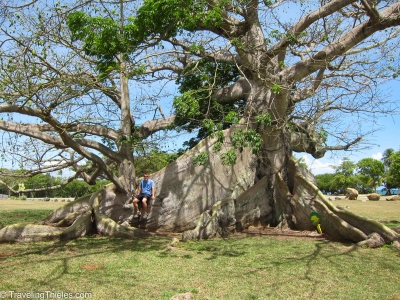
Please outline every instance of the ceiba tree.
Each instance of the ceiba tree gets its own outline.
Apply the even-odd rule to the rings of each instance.
[[[50,225],[13,226],[0,231],[2,240],[23,240],[47,238],[72,238],[92,231],[91,215],[95,216],[96,230],[102,234],[133,237],[147,232],[117,224],[130,220],[132,212],[127,205],[135,185],[134,161],[131,154],[136,140],[146,139],[148,133],[167,128],[198,129],[197,141],[206,138],[176,161],[152,176],[159,188],[148,220],[137,225],[151,230],[183,231],[183,238],[206,238],[258,224],[305,229],[315,229],[309,219],[311,212],[319,212],[322,230],[335,238],[376,245],[400,239],[396,232],[378,223],[337,208],[327,201],[315,185],[314,177],[296,163],[292,156],[293,152],[308,152],[316,158],[323,157],[327,151],[351,149],[358,146],[366,134],[361,125],[374,113],[393,113],[394,106],[385,95],[379,93],[379,84],[399,74],[396,67],[400,4],[395,1],[252,1],[147,0],[126,20],[109,18],[92,17],[89,10],[70,13],[67,21],[72,39],[64,38],[77,57],[92,58],[92,67],[100,73],[96,76],[89,76],[83,71],[69,79],[82,89],[63,90],[66,100],[46,93],[45,101],[29,106],[25,93],[32,90],[31,83],[17,93],[13,91],[2,97],[8,103],[1,106],[1,112],[16,112],[40,118],[46,125],[24,125],[3,121],[1,129],[25,135],[27,129],[38,134],[32,137],[60,149],[68,149],[92,162],[92,177],[105,176],[113,183],[107,188],[56,211],[43,222]],[[167,77],[176,79],[181,93],[173,99],[174,115],[149,122],[149,126],[136,127],[128,91],[128,79],[156,81]],[[119,130],[104,123],[95,126],[89,122],[59,122],[51,115],[57,106],[90,94],[95,89],[110,98],[120,112]],[[88,139],[89,135],[100,135],[117,146],[114,152],[103,142]],[[63,78],[58,65],[48,71]],[[346,114],[357,115],[349,122],[342,122]],[[36,91],[43,91],[43,82],[36,81]],[[59,81],[53,86],[56,90],[65,83]],[[106,159],[100,157],[88,148],[100,152]],[[133,4],[120,2],[121,8]],[[51,137],[46,138],[45,132],[51,132]],[[103,105],[100,97],[96,104]]]

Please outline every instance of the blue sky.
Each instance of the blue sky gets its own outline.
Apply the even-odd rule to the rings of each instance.
[[[314,159],[311,155],[303,153],[296,153],[297,158],[303,157],[306,163],[311,169],[314,175],[326,173],[333,173],[334,171],[332,167],[334,165],[339,165],[341,162],[343,157],[348,157],[351,161],[356,163],[363,158],[372,158],[380,160],[384,151],[387,149],[391,148],[396,151],[400,151],[400,116],[393,116],[393,119],[385,118],[381,120],[385,125],[385,129],[376,133],[374,136],[376,141],[376,145],[371,145],[371,148],[360,151],[340,151],[332,156],[329,152],[322,159]]]
[[[391,148],[396,151],[400,151],[400,82],[394,80],[384,86],[391,90],[391,98],[398,103],[398,113],[394,115],[383,116],[376,119],[376,123],[383,128],[372,135],[367,137],[369,141],[369,148],[361,151],[339,151],[335,154],[328,152],[322,159],[315,159],[310,155],[303,153],[296,153],[297,158],[303,157],[308,166],[310,167],[314,175],[334,172],[332,165],[339,165],[341,162],[343,157],[348,157],[351,161],[356,163],[363,158],[372,158],[380,160],[384,151],[387,149]],[[367,131],[374,128],[363,128]],[[365,126],[372,126],[371,123]]]

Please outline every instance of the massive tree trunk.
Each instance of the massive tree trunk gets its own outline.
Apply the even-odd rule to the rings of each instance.
[[[285,226],[299,230],[317,230],[310,222],[310,214],[314,211],[320,215],[320,224],[323,232],[338,240],[345,240],[357,243],[370,240],[378,234],[380,243],[388,243],[400,239],[397,233],[379,223],[336,208],[327,200],[315,185],[312,174],[298,165],[285,147],[286,138],[283,131],[268,132],[267,142],[272,144],[257,155],[253,155],[246,149],[239,153],[237,163],[232,166],[223,165],[220,156],[212,151],[215,139],[209,138],[204,140],[196,147],[163,169],[151,176],[157,187],[156,199],[151,203],[149,217],[146,221],[133,221],[133,210],[130,201],[130,196],[111,185],[89,196],[70,203],[54,212],[40,224],[20,224],[8,226],[0,230],[0,241],[26,241],[56,239],[70,239],[96,232],[103,235],[131,238],[144,237],[156,231],[183,232],[183,239],[211,238],[218,235],[227,236],[230,232],[243,230],[252,225],[275,226]],[[204,151],[209,154],[208,161],[202,166],[193,165],[192,156]],[[224,132],[228,142],[234,128]]]

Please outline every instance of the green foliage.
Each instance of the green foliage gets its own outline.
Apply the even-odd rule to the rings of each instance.
[[[291,33],[287,33],[285,34],[285,38],[286,38],[288,43],[293,46],[294,45],[298,43],[300,38],[307,36],[307,32],[300,32],[302,33],[295,34]]]
[[[295,45],[298,41],[296,37],[291,33],[286,33],[285,35],[287,42],[291,45]]]
[[[195,44],[191,44],[189,47],[189,50],[194,53],[200,52],[201,53],[205,51],[205,50],[204,46]]]
[[[98,67],[99,70],[104,73],[108,73],[117,67],[115,60],[116,55],[132,52],[134,48],[131,40],[132,26],[121,30],[119,22],[116,21],[110,18],[96,17],[91,17],[84,12],[80,11],[72,12],[68,17],[67,24],[72,34],[73,41],[83,41],[83,49],[87,55],[95,57],[99,60]]]
[[[103,187],[110,182],[109,181],[103,180],[97,180],[95,184],[94,185],[90,185],[85,182],[82,180],[75,180],[73,181],[67,185],[55,191],[54,195],[51,197],[78,198],[90,194],[98,190],[102,187]]]
[[[324,142],[327,140],[328,136],[328,132],[322,127],[318,133],[321,141]]]
[[[278,1],[274,0],[263,0],[263,2],[267,7],[268,5],[268,7],[273,5]]]
[[[244,44],[238,39],[240,38],[232,38],[231,41],[232,45],[234,45],[237,49],[242,50],[244,49]]]
[[[357,166],[355,163],[350,161],[349,159],[350,158],[344,157],[342,162],[341,164],[337,166],[333,166],[334,169],[336,174],[340,174],[348,177],[354,175],[355,170]]]
[[[195,98],[193,93],[191,92],[186,92],[181,95],[174,98],[174,106],[175,110],[179,113],[180,117],[186,116],[188,118],[193,118],[200,115],[200,105],[199,100]]]
[[[276,94],[280,94],[282,90],[282,87],[280,85],[276,84],[274,84],[271,88],[272,93]]]
[[[237,124],[239,122],[239,118],[238,117],[237,112],[233,111],[231,111],[225,116],[224,120],[228,123]]]
[[[263,114],[261,114],[256,116],[255,118],[257,123],[267,125],[265,126],[270,126],[271,124],[271,115],[267,113]]]
[[[205,130],[206,130],[208,134],[212,134],[215,130],[215,124],[213,120],[209,119],[204,119],[202,123],[203,123],[203,126]]]
[[[388,184],[393,187],[400,187],[400,151],[396,152],[395,152],[390,155],[390,164],[386,179]]]
[[[339,191],[344,193],[348,187],[356,188],[360,193],[369,193],[373,191],[375,187],[380,184],[384,174],[384,167],[382,162],[371,158],[367,158],[360,160],[357,164],[351,161],[347,158],[344,158],[341,164],[332,168],[336,169],[334,174],[326,174],[316,175],[317,185],[319,189],[328,192],[334,192]]]
[[[211,28],[218,27],[223,19],[222,15],[223,11],[222,7],[223,3],[218,3],[211,8],[208,6],[207,1],[179,0],[179,2],[175,0],[146,0],[139,9],[135,18],[132,33],[138,41],[142,41],[147,37],[156,35],[160,35],[166,38],[175,36],[180,33],[182,29],[193,31],[202,23],[202,26]]]
[[[315,176],[316,182],[317,180],[317,185],[320,190],[326,193],[331,192],[329,193],[334,193],[337,189],[335,188],[333,180],[334,180],[335,174],[331,173],[327,173],[325,174],[320,174]]]
[[[221,154],[221,158],[223,166],[224,165],[233,165],[235,164],[237,160],[237,156],[234,150],[232,148],[225,153]]]
[[[391,148],[387,149],[383,152],[383,156],[381,160],[383,163],[386,169],[388,169],[390,167],[391,163],[391,155],[395,153],[395,150]]]
[[[175,124],[180,128],[191,132],[197,129],[198,131],[197,137],[192,139],[184,144],[189,148],[195,146],[199,141],[212,134],[214,130],[218,131],[228,128],[233,124],[237,123],[243,112],[244,101],[238,101],[232,104],[221,105],[214,100],[210,96],[213,90],[222,87],[239,78],[240,74],[236,67],[222,62],[211,62],[202,60],[196,64],[188,66],[185,71],[179,77],[176,83],[180,85],[179,89],[182,95],[178,97],[175,97],[173,105],[176,115]]]
[[[382,177],[384,173],[384,164],[378,160],[370,158],[366,158],[361,160],[357,163],[358,172],[362,177],[364,183],[368,186],[370,186],[374,188],[378,186],[381,182]]]
[[[216,152],[222,151],[221,150],[222,146],[222,142],[216,142],[213,147],[213,151]]]
[[[137,66],[130,72],[129,77],[132,77],[145,74],[147,66],[143,65],[138,65],[140,66]]]
[[[233,133],[232,140],[232,144],[233,148],[239,150],[239,152],[242,152],[244,148],[249,147],[250,147],[253,153],[257,153],[260,149],[262,145],[262,140],[261,135],[256,132],[255,130],[251,129],[244,131],[242,129],[238,129],[237,131]]]
[[[208,160],[208,155],[205,151],[201,152],[196,156],[192,157],[192,161],[195,166],[205,165]]]
[[[276,40],[280,40],[283,36],[284,35],[280,32],[278,31],[280,30],[272,30],[269,34],[269,36],[275,39]]]
[[[25,187],[25,190],[38,189],[42,189],[41,191],[29,192],[29,194],[20,192],[19,199],[28,197],[37,198],[77,198],[94,192],[109,182],[100,180],[94,185],[90,185],[82,180],[74,180],[66,185],[60,187],[56,189],[51,189],[52,187],[64,184],[66,179],[59,177],[54,177],[49,174],[37,174],[37,175],[23,179],[23,183]],[[8,183],[13,182],[13,188],[18,191],[18,186],[22,183],[22,179],[16,179],[10,176],[11,177],[2,177],[2,180]],[[8,190],[5,188],[0,186],[1,193],[8,194]]]
[[[178,158],[179,155],[176,153],[167,153],[163,151],[157,150],[153,150],[148,153],[143,153],[135,156],[135,168],[136,174],[141,175],[147,173],[153,173],[160,170]]]

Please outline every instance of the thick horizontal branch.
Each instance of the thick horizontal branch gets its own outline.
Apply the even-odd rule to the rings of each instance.
[[[50,131],[55,132],[54,127],[48,124],[47,125],[25,124],[14,123],[12,122],[0,121],[0,129],[11,132],[17,133],[38,139],[57,148],[62,149],[70,148],[64,143],[62,139],[56,137],[56,136],[44,133],[43,131]],[[119,161],[119,157],[116,152],[113,151],[100,143],[87,139],[74,139],[75,142],[82,146],[84,146],[100,152],[107,157],[111,158],[116,161]],[[80,124],[78,125],[72,125],[71,127],[77,130],[84,129],[85,131],[95,135],[101,136],[112,137],[115,141],[118,137],[118,134],[114,131],[98,126],[93,127]]]
[[[330,151],[347,150],[352,146],[358,143],[362,140],[361,136],[349,142],[344,145],[331,146],[323,145],[323,140],[319,136],[317,132],[314,137],[311,133],[293,132],[291,134],[291,140],[292,150],[299,153],[303,152],[311,154],[315,158],[321,158],[325,155],[326,151]]]
[[[293,27],[288,30],[288,33],[293,34],[295,37],[306,29],[315,22],[321,19],[330,15],[344,7],[356,1],[352,0],[336,0],[334,1],[330,1],[313,12],[305,16],[298,21]],[[279,53],[285,50],[289,44],[287,36],[278,43],[272,48],[268,51],[266,57],[275,57]]]
[[[156,132],[167,128],[173,124],[175,120],[175,116],[170,116],[170,117],[153,120],[146,121],[140,128],[139,131],[140,136],[144,139]]]
[[[21,134],[34,137],[60,148],[71,148],[79,154],[92,161],[101,168],[109,179],[116,185],[119,190],[124,190],[122,184],[115,174],[108,167],[100,157],[89,151],[72,137],[66,130],[64,126],[55,119],[45,112],[27,107],[21,107],[14,105],[4,105],[0,107],[0,112],[17,112],[24,114],[38,117],[50,125],[54,130],[58,134],[59,138],[54,137],[36,130],[35,132],[29,132],[29,128],[32,130],[36,128],[26,125],[13,123],[16,130],[22,130]],[[103,151],[106,149],[105,147],[100,147],[95,150]],[[1,121],[3,126],[6,128],[8,122]],[[12,131],[10,126],[7,130],[8,131]],[[107,153],[112,150],[107,149]],[[91,145],[95,145],[94,141]]]
[[[310,58],[306,60],[299,62],[293,66],[283,71],[281,74],[283,78],[287,78],[292,82],[298,81],[320,69],[325,67],[334,59],[344,54],[349,50],[373,34],[384,29],[400,25],[400,3],[397,2],[381,13],[381,17],[379,22],[366,21],[357,26],[341,36],[340,38],[333,42],[323,49],[319,51]]]
[[[12,132],[38,139],[48,144],[53,145],[57,148],[62,149],[68,148],[61,139],[58,138],[53,135],[48,134],[40,131],[40,126],[32,124],[27,125],[23,124],[16,123],[3,121],[0,120],[0,129],[5,131]]]
[[[238,80],[233,84],[229,86],[220,89],[216,91],[212,94],[212,96],[218,103],[225,104],[229,104],[242,99],[246,99],[249,94],[251,90],[251,86],[249,80],[245,78],[241,78]]]

